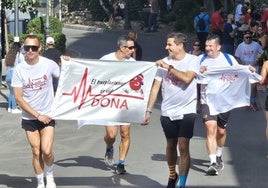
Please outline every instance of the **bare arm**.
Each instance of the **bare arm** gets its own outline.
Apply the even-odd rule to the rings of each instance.
[[[157,65],[168,70],[169,70],[169,72],[173,74],[177,79],[182,81],[187,84],[188,84],[195,78],[196,74],[194,71],[188,71],[184,72],[176,69],[172,67],[166,63],[162,60],[160,60],[156,62]]]
[[[147,110],[145,115],[145,119],[144,123],[141,124],[144,125],[148,125],[150,121],[151,111],[154,105],[157,98],[158,94],[159,91],[161,86],[161,82],[156,80],[155,79],[150,93],[150,94],[147,106]]]
[[[14,90],[15,98],[17,103],[20,107],[22,109],[29,114],[36,118],[40,121],[44,123],[44,124],[48,124],[52,119],[52,118],[46,115],[43,115],[39,113],[39,112],[35,110],[24,100],[23,95],[23,89],[20,87],[15,87],[13,88]]]
[[[268,70],[268,61],[265,61],[262,67],[261,73],[262,79],[260,80],[260,84],[264,84],[265,82],[265,80],[268,75],[267,76]]]

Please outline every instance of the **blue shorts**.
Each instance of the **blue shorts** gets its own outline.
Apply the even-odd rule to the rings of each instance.
[[[50,123],[49,124],[45,124],[41,122],[38,120],[28,120],[22,119],[22,120],[21,124],[23,129],[25,129],[25,131],[29,131],[33,132],[37,130],[39,131],[48,126],[55,127],[55,122],[54,120],[50,121]]]
[[[185,114],[182,120],[173,120],[175,121],[170,120],[170,118],[165,116],[161,116],[160,121],[165,135],[167,139],[182,137],[188,138],[192,138],[193,137],[193,133],[195,121],[197,115],[193,113],[191,114]]]

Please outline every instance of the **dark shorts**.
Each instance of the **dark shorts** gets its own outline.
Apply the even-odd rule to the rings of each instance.
[[[210,115],[209,109],[208,105],[204,104],[203,103],[201,107],[202,111],[202,117],[204,121],[210,120],[214,120],[217,121],[218,126],[222,128],[226,128],[228,120],[229,120],[230,112],[221,113],[217,115]]]
[[[265,105],[264,108],[267,112],[268,110],[268,95],[266,95],[265,101]]]
[[[53,119],[49,124],[45,124],[37,120],[28,120],[22,119],[22,120],[21,124],[23,129],[25,129],[25,131],[29,131],[33,132],[37,130],[39,131],[48,126],[55,127],[55,122]]]
[[[188,114],[184,115],[184,118],[180,120],[173,120],[175,121],[170,120],[170,118],[165,116],[161,116],[160,121],[165,135],[167,139],[174,138],[183,137],[187,138],[191,138],[193,137],[193,133],[196,116],[196,114],[192,113],[194,114]]]

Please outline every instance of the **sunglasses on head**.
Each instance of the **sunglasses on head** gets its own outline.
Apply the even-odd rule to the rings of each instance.
[[[39,48],[39,46],[29,45],[24,45],[24,49],[26,52],[30,51],[30,48],[32,52],[37,52]]]
[[[128,46],[130,47],[126,46],[124,47],[127,48],[130,50],[136,49],[135,48],[135,46]]]

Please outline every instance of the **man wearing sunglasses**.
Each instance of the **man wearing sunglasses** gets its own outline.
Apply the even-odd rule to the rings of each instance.
[[[100,60],[124,61],[135,61],[135,59],[131,57],[135,50],[134,40],[126,35],[123,35],[118,38],[117,45],[118,47],[116,52],[113,52],[103,56]],[[130,124],[128,123],[121,123],[119,126],[120,131],[121,139],[119,147],[119,158],[118,163],[116,169],[116,173],[119,174],[125,174],[126,172],[124,164],[130,145]],[[106,135],[104,136],[104,140],[106,144],[105,163],[110,166],[114,166],[114,161],[113,157],[114,149],[113,145],[115,141],[118,130],[118,126],[114,125],[115,126],[106,126]]]
[[[55,62],[39,55],[42,48],[38,37],[34,35],[28,35],[25,39],[24,46],[25,56],[24,61],[15,67],[12,80],[12,86],[14,90],[15,97],[18,104],[22,110],[22,127],[25,131],[27,139],[32,149],[32,162],[38,183],[37,188],[45,188],[44,179],[44,171],[45,169],[46,183],[47,181],[46,188],[56,188],[53,175],[53,168],[54,156],[52,150],[54,135],[55,122],[49,115],[54,96],[52,81],[52,77],[59,77],[60,72],[59,67]]]
[[[259,43],[252,40],[252,32],[248,30],[243,33],[243,42],[239,44],[235,52],[235,56],[239,64],[247,65],[251,65],[256,68],[256,72],[260,72],[259,67],[258,60],[258,56],[263,53],[263,50],[260,44]],[[246,107],[246,111],[250,110],[254,111],[258,111],[258,107],[256,102],[257,88],[257,83],[255,83],[251,85],[251,105]]]

